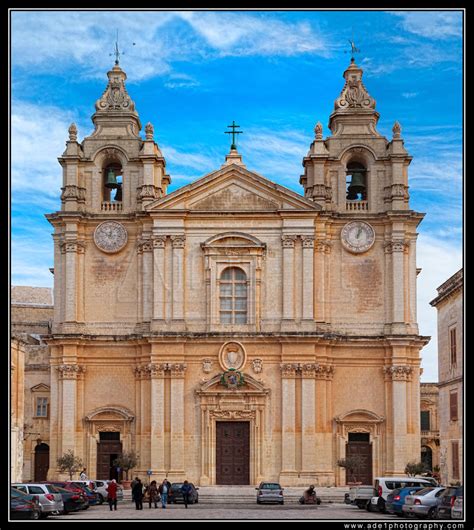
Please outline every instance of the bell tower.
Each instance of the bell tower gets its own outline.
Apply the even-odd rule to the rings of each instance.
[[[305,191],[305,196],[317,203],[325,210],[348,213],[374,213],[409,209],[407,175],[411,158],[404,148],[399,122],[393,125],[393,137],[390,142],[378,132],[376,128],[379,117],[374,98],[370,96],[362,80],[363,71],[352,58],[349,66],[344,73],[345,84],[334,105],[334,110],[329,119],[330,136],[323,140],[323,126],[319,121],[315,127],[315,137],[306,156],[303,160],[304,172],[300,179]]]

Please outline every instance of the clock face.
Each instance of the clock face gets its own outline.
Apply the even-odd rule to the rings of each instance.
[[[126,244],[128,239],[128,234],[124,226],[120,223],[113,221],[106,221],[97,226],[94,233],[94,241],[98,248],[104,252],[111,253],[119,252]]]
[[[362,221],[354,221],[346,224],[341,231],[341,240],[344,247],[351,252],[358,253],[365,252],[371,248],[375,241],[375,232],[371,225]]]

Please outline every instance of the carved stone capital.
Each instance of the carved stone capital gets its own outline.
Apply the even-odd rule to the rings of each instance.
[[[187,368],[186,363],[169,363],[168,366],[169,371],[170,369],[171,377],[175,378],[184,377],[186,369]]]
[[[298,371],[299,371],[299,367],[298,363],[281,363],[280,366],[282,377],[286,377],[288,378],[295,377]]]
[[[185,235],[171,235],[170,238],[172,242],[172,247],[175,248],[184,248],[185,244],[185,239],[186,239]]]
[[[85,188],[79,187],[75,185],[67,185],[61,188],[62,191],[61,196],[61,201],[72,201],[85,202],[85,192],[86,192]]]
[[[84,366],[67,364],[63,364],[56,367],[60,379],[78,379],[83,376],[86,371],[86,367]]]
[[[300,237],[302,238],[303,248],[314,248],[314,245],[315,237],[311,235],[304,235]]]
[[[283,248],[294,248],[297,237],[296,235],[282,235],[282,242]]]
[[[325,380],[332,380],[334,375],[334,367],[331,365],[318,364],[315,371],[315,375],[316,379]]]
[[[331,252],[332,243],[331,241],[326,239],[327,240],[316,240],[315,243],[315,248],[316,252],[327,254]]]
[[[155,236],[153,239],[153,248],[165,248],[166,240],[166,236]]]
[[[148,252],[152,252],[154,244],[152,240],[150,239],[143,239],[138,242],[138,253]]]
[[[384,248],[385,252],[386,253],[403,252],[407,252],[409,248],[409,243],[408,241],[400,240],[397,240],[386,243]]]
[[[412,366],[404,365],[395,365],[391,366],[386,366],[382,368],[386,376],[393,381],[406,381],[410,380],[413,370]]]
[[[301,373],[303,378],[314,378],[316,371],[319,366],[320,365],[318,365],[314,363],[302,363],[300,366]]]
[[[157,188],[153,185],[142,185],[142,186],[138,188],[138,194],[137,196],[139,200],[148,199],[154,199],[158,196],[157,192],[158,188]]]
[[[71,252],[80,254],[85,252],[85,243],[81,241],[82,242],[75,240],[77,241],[63,241],[60,245],[61,253],[69,253]]]

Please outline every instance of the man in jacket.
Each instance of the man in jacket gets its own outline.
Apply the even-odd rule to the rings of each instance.
[[[187,509],[189,501],[189,497],[192,491],[192,487],[191,486],[188,482],[186,479],[180,489],[183,496],[185,507]]]

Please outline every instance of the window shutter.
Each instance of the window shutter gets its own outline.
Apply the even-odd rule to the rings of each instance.
[[[450,420],[455,422],[458,418],[457,394],[457,393],[458,392],[454,392],[450,393]]]
[[[450,356],[451,366],[455,366],[457,364],[456,345],[456,328],[454,328],[450,330]]]
[[[452,478],[454,479],[458,479],[459,477],[459,445],[457,441],[453,441],[451,444],[452,450]]]

